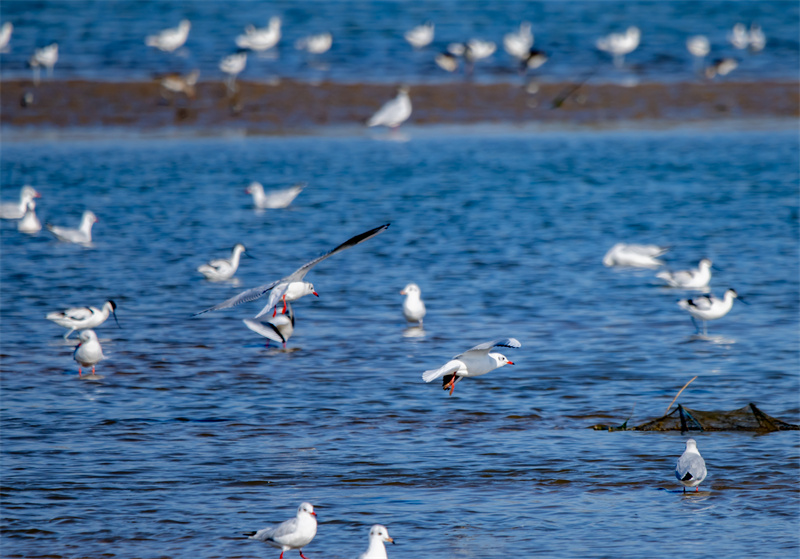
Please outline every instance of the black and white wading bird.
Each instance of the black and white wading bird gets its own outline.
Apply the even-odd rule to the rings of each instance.
[[[707,335],[706,321],[715,320],[723,317],[729,313],[732,308],[733,300],[737,298],[744,303],[748,303],[731,288],[724,293],[723,299],[718,299],[711,294],[698,296],[691,299],[680,300],[677,304],[689,313],[695,326],[697,333],[699,333],[700,329],[695,319],[699,319],[703,321],[703,335]]]
[[[93,307],[73,307],[60,312],[51,312],[46,315],[47,319],[69,330],[63,339],[67,339],[74,331],[79,330],[92,329],[97,327],[104,323],[110,315],[113,315],[117,326],[121,328],[115,313],[117,306],[113,301],[107,300],[100,309]]]

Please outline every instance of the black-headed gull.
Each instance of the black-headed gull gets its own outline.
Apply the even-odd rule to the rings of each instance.
[[[531,22],[523,21],[517,31],[506,34],[503,39],[503,44],[506,52],[520,60],[526,59],[534,43],[534,37],[531,31]]]
[[[667,252],[670,249],[654,245],[648,245],[617,243],[606,253],[603,259],[604,266],[610,267],[614,266],[633,267],[656,268],[662,266],[663,262],[657,259],[660,256]]]
[[[26,185],[21,188],[19,202],[3,202],[0,206],[0,218],[5,219],[20,219],[24,217],[29,202],[36,198],[40,198],[41,194],[38,192],[30,185]]]
[[[705,462],[697,449],[697,445],[695,439],[688,439],[686,442],[686,447],[684,452],[679,459],[676,465],[675,474],[676,478],[684,485],[684,493],[687,487],[695,487],[695,491],[699,491],[699,486],[707,476],[707,471]]]
[[[311,54],[322,54],[331,49],[333,37],[331,33],[327,32],[312,35],[299,39],[295,44],[296,49],[306,51]]]
[[[298,506],[296,517],[285,521],[278,525],[264,528],[256,532],[250,532],[243,534],[252,539],[266,543],[281,550],[280,559],[283,559],[284,552],[288,550],[297,549],[303,559],[306,559],[301,550],[312,541],[317,531],[317,519],[312,505],[305,501]]]
[[[33,234],[39,232],[42,228],[41,223],[35,213],[36,203],[34,200],[30,200],[27,204],[25,213],[21,220],[18,221],[17,227],[20,232],[28,234]]]
[[[412,112],[412,106],[409,95],[409,89],[403,86],[398,89],[398,95],[393,99],[385,103],[367,122],[367,126],[371,127],[380,125],[395,129],[408,119]]]
[[[35,50],[29,62],[30,67],[34,70],[34,84],[38,85],[39,81],[39,69],[43,66],[47,69],[48,77],[52,76],[53,69],[58,59],[58,43],[53,43],[49,45]]]
[[[180,21],[178,27],[163,30],[157,34],[147,36],[144,43],[148,46],[153,47],[165,52],[172,52],[183,46],[188,38],[191,27],[190,21],[184,19]]]
[[[318,296],[312,283],[303,281],[306,274],[318,263],[337,253],[361,243],[383,232],[390,224],[386,224],[355,236],[328,252],[305,264],[286,277],[264,285],[249,289],[221,303],[195,314],[197,315],[212,311],[228,308],[247,302],[253,301],[263,296],[269,292],[270,296],[266,305],[254,318],[258,318],[274,308],[273,317],[277,312],[277,306],[282,300],[284,304],[283,311],[284,315],[287,308],[285,303],[297,300],[306,295],[312,294]]]
[[[737,298],[744,303],[746,302],[735,290],[731,288],[724,293],[723,299],[719,299],[710,294],[678,301],[677,305],[689,313],[698,332],[699,328],[694,319],[699,319],[703,321],[703,335],[707,334],[706,321],[719,319],[729,313],[732,308],[733,300]]]
[[[13,30],[13,24],[10,22],[5,22],[0,29],[0,52],[5,52],[10,42]]]
[[[79,376],[83,376],[81,367],[92,367],[92,375],[95,375],[95,365],[105,358],[96,334],[93,330],[90,329],[81,331],[79,338],[80,342],[74,351],[73,356],[74,360],[79,364]]]
[[[388,559],[388,558],[385,546],[385,542],[389,542],[394,544],[394,540],[389,536],[388,531],[384,525],[376,524],[371,527],[369,534],[369,544],[367,550],[359,556],[359,559]]]
[[[612,33],[606,36],[599,38],[596,42],[596,49],[610,53],[613,57],[615,66],[622,67],[624,63],[624,56],[634,51],[639,45],[641,37],[641,31],[636,26],[632,26],[627,29],[625,33]]]
[[[244,48],[259,52],[268,50],[275,46],[279,41],[281,37],[281,18],[277,16],[272,16],[267,27],[259,29],[252,25],[246,26],[245,33],[236,37],[235,42],[239,48]]]
[[[457,355],[450,361],[438,369],[425,371],[422,375],[424,382],[430,382],[438,378],[443,378],[443,389],[450,389],[450,394],[453,394],[455,384],[463,377],[474,377],[483,375],[508,364],[513,365],[514,363],[498,352],[491,352],[492,348],[499,347],[517,348],[521,347],[520,342],[514,338],[506,338],[480,344],[461,354]]]
[[[230,279],[234,275],[238,268],[241,255],[246,254],[244,244],[238,243],[233,248],[230,259],[215,259],[198,267],[197,270],[206,277],[209,281],[222,281]]]
[[[46,224],[46,228],[54,234],[60,241],[82,244],[90,244],[92,240],[92,226],[99,220],[91,210],[87,210],[83,213],[80,225],[77,229],[68,228]]]
[[[46,318],[69,330],[64,337],[66,339],[75,331],[95,328],[104,323],[111,313],[119,326],[115,311],[117,307],[114,301],[109,300],[99,309],[95,307],[81,307],[69,308],[60,312],[52,312],[47,314]]]
[[[403,314],[408,322],[417,322],[421,328],[423,323],[423,318],[426,314],[426,308],[424,303],[421,298],[421,291],[418,285],[414,283],[409,283],[399,293],[406,296],[403,305]]]
[[[288,188],[275,190],[265,193],[263,185],[257,181],[253,181],[247,188],[245,192],[252,195],[255,206],[259,209],[278,209],[288,207],[307,185],[307,183],[298,183]]]
[[[432,22],[426,22],[426,23],[415,27],[405,32],[404,37],[408,43],[412,45],[414,48],[421,49],[433,42],[435,27]]]
[[[243,319],[244,324],[251,330],[268,339],[266,346],[269,347],[269,339],[278,343],[282,343],[285,350],[287,342],[294,332],[295,322],[295,315],[291,304],[287,302],[287,312],[270,318],[252,319]]]
[[[696,270],[683,270],[674,272],[666,271],[659,272],[656,277],[663,280],[672,287],[687,289],[703,289],[707,287],[711,278],[712,260],[705,258],[700,261]]]

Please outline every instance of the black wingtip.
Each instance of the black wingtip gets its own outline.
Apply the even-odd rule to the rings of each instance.
[[[687,472],[681,479],[683,481],[688,481],[692,479],[693,477],[691,473]]]
[[[245,536],[250,537],[256,534],[258,532],[254,531],[251,531],[253,532],[241,533]]]

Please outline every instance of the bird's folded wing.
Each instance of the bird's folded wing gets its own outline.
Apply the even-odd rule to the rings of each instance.
[[[688,301],[690,306],[695,308],[699,310],[709,310],[713,307],[713,302],[709,296],[698,296]]]
[[[271,283],[249,289],[221,303],[209,308],[195,314],[195,316],[208,312],[232,307],[237,305],[255,300],[261,297],[276,286],[282,280],[278,280]]]
[[[275,539],[296,532],[298,527],[298,522],[297,518],[292,518],[282,523],[273,529],[272,530],[268,537],[270,539]]]
[[[464,353],[475,352],[484,352],[488,353],[493,347],[502,347],[517,348],[521,347],[521,343],[514,338],[505,338],[483,343],[472,348]]]
[[[422,379],[426,382],[430,382],[436,379],[455,372],[462,366],[462,362],[458,360],[452,360],[438,369],[425,371],[422,375]]]
[[[92,312],[90,308],[86,307],[81,307],[79,308],[70,308],[64,311],[64,317],[75,320],[83,320],[88,318],[92,316]]]

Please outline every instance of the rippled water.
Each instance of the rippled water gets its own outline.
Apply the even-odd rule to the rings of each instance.
[[[91,249],[58,243],[45,231],[31,238],[2,221],[2,524],[4,557],[276,557],[278,553],[239,535],[290,517],[303,499],[318,507],[321,528],[305,552],[310,557],[353,557],[365,549],[369,524],[383,522],[399,543],[388,551],[396,557],[750,557],[791,557],[798,550],[798,432],[695,434],[710,471],[700,494],[680,494],[672,471],[687,438],[678,433],[598,432],[587,428],[596,423],[640,423],[660,415],[683,384],[698,375],[678,401],[697,409],[735,409],[753,401],[769,414],[798,424],[798,139],[794,132],[705,131],[534,133],[468,128],[459,133],[409,128],[407,143],[358,136],[180,140],[32,141],[3,145],[1,175],[4,200],[29,181],[44,194],[38,207],[41,220],[69,226],[89,207],[99,216]],[[603,253],[617,241],[670,244],[669,266],[685,268],[708,256],[715,261],[714,293],[732,286],[750,301],[709,326],[710,340],[696,340],[690,320],[674,303],[683,293],[661,287],[651,271],[610,270],[600,265]],[[309,275],[321,296],[296,302],[297,329],[287,352],[269,348],[240,322],[261,308],[257,302],[191,319],[195,313],[243,289],[281,277],[350,236],[389,221],[386,233],[320,264]],[[99,304],[116,300],[121,330],[110,321],[97,330],[109,359],[98,366],[101,381],[80,380],[62,329],[44,319],[45,313],[72,305]],[[476,343],[512,335],[524,345],[507,353],[517,364],[459,384],[452,398],[419,375]],[[304,180],[310,184],[289,209],[257,214],[243,189],[253,179],[273,188]],[[242,261],[238,285],[208,283],[194,269],[212,257],[224,256],[239,241],[258,259]],[[408,337],[398,292],[409,280],[419,283],[429,309],[423,337]]]
[[[241,79],[261,81],[279,76],[308,80],[328,79],[361,82],[429,81],[463,79],[438,69],[433,58],[450,43],[477,38],[496,42],[499,52],[478,64],[474,78],[479,81],[516,80],[517,64],[502,48],[503,35],[516,30],[523,19],[532,22],[536,48],[549,52],[550,61],[536,73],[544,80],[574,80],[596,71],[594,81],[630,81],[633,77],[651,81],[683,81],[695,79],[695,65],[684,44],[690,35],[705,34],[713,46],[709,60],[732,55],[741,65],[726,80],[798,79],[800,9],[796,2],[777,1],[629,2],[539,2],[503,1],[487,3],[441,0],[421,2],[389,2],[381,0],[318,2],[273,1],[269,2],[212,2],[98,2],[76,1],[4,2],[2,20],[15,24],[10,52],[2,56],[2,76],[31,76],[26,64],[34,49],[57,41],[60,48],[55,78],[80,77],[105,80],[148,79],[156,72],[202,70],[201,80],[223,79],[217,63],[236,48],[233,40],[250,23],[263,28],[272,15],[283,17],[282,39],[275,52],[250,58]],[[632,24],[642,28],[641,47],[626,57],[627,68],[616,71],[608,55],[595,49],[596,38],[611,32],[621,32]],[[193,23],[186,47],[177,54],[165,54],[144,45],[145,36],[176,25],[184,17]],[[768,40],[765,50],[755,54],[734,49],[726,37],[735,23],[760,24]],[[293,48],[299,38],[324,31],[334,34],[332,50],[320,57],[309,57]],[[430,19],[437,25],[434,43],[423,52],[414,52],[402,37],[405,31]]]

